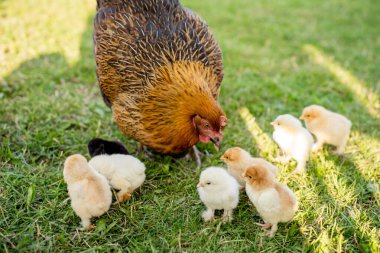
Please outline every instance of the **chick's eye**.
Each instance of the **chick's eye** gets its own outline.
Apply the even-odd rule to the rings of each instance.
[[[280,123],[278,123],[276,124],[280,126]]]
[[[209,185],[212,183],[210,182],[208,182],[205,184]]]

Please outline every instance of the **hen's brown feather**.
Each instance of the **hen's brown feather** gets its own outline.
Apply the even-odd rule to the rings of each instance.
[[[221,82],[223,78],[222,54],[212,35],[203,21],[189,10],[185,9],[175,0],[98,0],[98,9],[94,24],[94,40],[98,79],[105,102],[112,107],[113,115],[120,129],[126,134],[160,153],[171,154],[182,152],[198,142],[198,137],[192,124],[191,117],[195,115],[209,114],[219,127],[220,116],[224,114],[217,102]]]

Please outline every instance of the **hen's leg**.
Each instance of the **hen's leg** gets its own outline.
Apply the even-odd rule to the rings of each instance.
[[[201,165],[201,159],[202,153],[198,150],[196,146],[194,145],[191,149],[189,153],[190,153],[190,154],[196,162],[197,165],[196,169],[200,169]]]
[[[147,147],[138,142],[137,146],[136,153],[135,155],[137,156],[141,154],[146,158],[150,160],[154,160],[153,159],[155,156],[152,152],[147,149]]]

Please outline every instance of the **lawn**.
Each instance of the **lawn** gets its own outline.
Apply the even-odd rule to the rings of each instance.
[[[85,251],[178,252],[380,252],[380,193],[379,189],[380,167],[380,4],[377,0],[350,1],[337,0],[325,1],[319,0],[309,1],[293,0],[273,1],[185,0],[181,3],[198,13],[208,23],[223,51],[225,75],[221,91],[220,102],[230,120],[225,132],[222,152],[216,152],[211,145],[199,145],[200,149],[207,152],[202,168],[213,165],[223,165],[219,159],[226,147],[241,146],[253,154],[271,160],[278,155],[278,149],[271,139],[272,128],[269,123],[278,115],[288,113],[299,116],[304,106],[311,104],[319,104],[348,116],[354,123],[344,158],[332,155],[330,146],[312,157],[304,175],[289,174],[295,165],[279,165],[279,180],[294,190],[299,202],[299,210],[292,222],[281,224],[274,238],[269,238],[253,223],[262,221],[244,193],[241,197],[233,222],[225,225],[218,221],[205,224],[199,215],[204,208],[197,195],[196,186],[200,172],[192,161],[164,158],[151,161],[142,158],[147,167],[147,180],[128,202],[120,206],[113,206],[107,214],[95,220],[97,228],[91,232],[78,231],[80,221],[71,208],[62,173],[64,159],[70,154],[81,153],[88,158],[87,143],[93,137],[122,140],[132,152],[137,143],[124,137],[112,120],[111,110],[104,105],[97,85],[92,47],[92,21],[95,10],[95,0],[39,0],[2,0],[0,6],[0,252],[21,251]]]

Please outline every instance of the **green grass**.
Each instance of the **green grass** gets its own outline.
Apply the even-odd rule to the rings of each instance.
[[[165,158],[154,162],[145,160],[147,167],[147,181],[125,205],[112,207],[108,213],[96,220],[97,228],[94,232],[78,232],[80,221],[71,208],[62,174],[63,161],[69,154],[80,153],[87,156],[86,144],[93,136],[122,140],[132,152],[135,148],[135,142],[124,137],[112,121],[111,112],[103,103],[97,86],[92,49],[92,21],[96,1],[56,0],[26,1],[0,1],[0,246],[0,251],[132,251],[241,252],[379,252],[380,230],[379,210],[380,146],[380,15],[380,4],[374,0],[352,1],[335,0],[327,1],[286,0],[282,1],[246,0],[235,1],[221,0],[195,1],[187,0],[182,3],[201,15],[212,29],[224,53],[225,78],[223,82],[220,101],[229,119],[229,124],[225,131],[224,148],[238,145],[270,160],[276,156],[277,147],[265,137],[272,134],[270,123],[278,114],[289,113],[298,116],[304,106],[314,103],[320,104],[346,115],[353,121],[353,128],[345,158],[330,154],[329,147],[313,156],[304,175],[296,176],[289,174],[295,165],[281,166],[280,181],[287,183],[295,192],[299,201],[299,210],[292,222],[281,224],[275,238],[269,239],[255,224],[261,220],[243,193],[232,224],[203,223],[199,214],[204,208],[197,195],[196,186],[200,171],[195,171],[193,162]],[[310,45],[357,80],[342,81],[328,66],[317,62],[304,47]],[[251,132],[238,111],[244,106],[255,118],[263,133]],[[212,147],[203,145],[211,154],[204,159],[203,167],[222,164]],[[352,88],[357,82],[365,90],[361,93]]]

